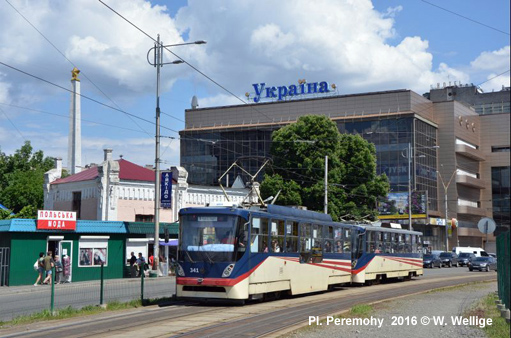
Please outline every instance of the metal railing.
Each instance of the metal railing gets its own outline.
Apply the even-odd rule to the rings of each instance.
[[[152,299],[173,297],[175,290],[175,280],[174,276],[150,278],[154,275],[146,276],[143,272],[138,278],[108,279],[100,278],[99,280],[73,283],[66,282],[62,283],[55,283],[55,267],[52,273],[54,284],[48,285],[11,287],[2,290],[0,294],[0,321],[8,321],[20,316],[28,315],[46,310],[55,313],[62,309],[69,308],[80,309],[87,306],[107,305],[116,302],[122,303],[140,299],[145,305],[148,299]]]
[[[497,238],[497,259],[498,281],[498,294],[500,299],[507,309],[510,309],[510,265],[511,267],[510,258],[510,231],[500,234]]]

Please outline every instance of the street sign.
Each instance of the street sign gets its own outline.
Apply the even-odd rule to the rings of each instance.
[[[489,234],[494,232],[496,228],[496,224],[494,220],[490,218],[484,217],[486,218],[482,218],[478,223],[478,229],[484,234]]]
[[[160,199],[162,208],[172,208],[171,197],[172,199],[172,172],[168,171],[162,171],[161,174],[161,191],[160,189],[161,194]]]

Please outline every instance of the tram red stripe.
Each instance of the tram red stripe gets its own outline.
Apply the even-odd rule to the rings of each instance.
[[[195,285],[218,286],[233,286],[247,278],[250,274],[260,266],[264,261],[262,261],[256,266],[247,272],[233,279],[229,278],[204,278],[200,284],[198,281],[199,278],[195,277],[177,277],[176,283],[179,285]]]
[[[325,263],[339,265],[350,266],[351,268],[351,262],[337,261],[327,260],[323,260],[323,263]]]
[[[342,268],[328,265],[313,263],[311,265],[327,268],[331,269],[338,270],[350,273],[351,271],[351,269]]]

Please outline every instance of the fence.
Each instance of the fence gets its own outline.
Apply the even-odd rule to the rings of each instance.
[[[0,247],[0,286],[6,286],[8,285],[9,277],[9,270],[10,252],[10,248],[6,247],[2,247],[1,249]]]
[[[497,238],[497,248],[498,290],[499,299],[500,299],[507,309],[510,309],[510,272],[509,270],[511,265],[510,262],[510,231],[500,234]]]
[[[102,279],[95,281],[34,286],[14,287],[0,290],[0,321],[7,321],[20,316],[47,310],[52,312],[69,307],[78,309],[88,306],[100,305],[115,302],[127,302],[140,299],[144,302],[149,299],[172,297],[175,293],[175,280],[174,276],[151,278],[141,276],[137,278],[113,279]]]

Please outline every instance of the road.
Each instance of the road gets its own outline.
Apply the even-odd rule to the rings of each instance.
[[[355,305],[424,291],[435,288],[461,284],[473,281],[494,280],[497,273],[470,272],[465,268],[425,270],[426,276],[407,282],[397,282],[368,287],[346,287],[333,292],[327,292],[308,296],[294,297],[273,302],[255,303],[244,306],[227,306],[220,304],[205,306],[189,303],[177,303],[168,307],[151,307],[119,313],[108,313],[100,315],[69,320],[51,324],[45,323],[34,324],[21,328],[8,329],[0,331],[1,336],[10,336],[42,337],[49,335],[53,337],[90,337],[99,336],[123,337],[127,335],[150,337],[166,336],[195,337],[207,336],[212,337],[247,336],[251,337],[276,333],[289,326],[301,325],[307,321],[309,315],[322,316],[346,310]]]

